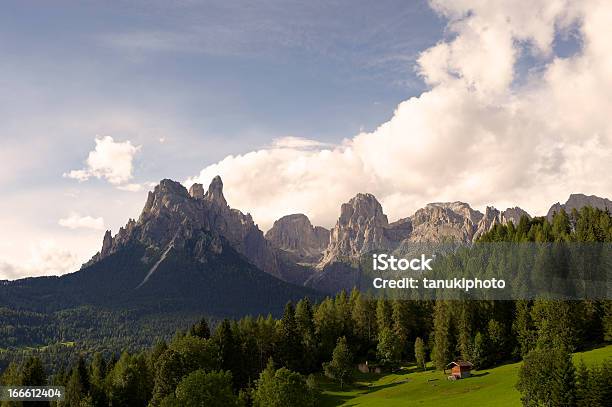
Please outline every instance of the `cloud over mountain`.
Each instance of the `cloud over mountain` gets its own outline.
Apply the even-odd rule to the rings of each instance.
[[[132,179],[133,175],[133,163],[134,157],[142,146],[135,146],[128,140],[124,142],[115,142],[113,137],[108,136],[100,138],[96,137],[95,142],[96,144],[95,149],[90,152],[85,163],[85,168],[78,170],[72,170],[63,176],[81,181],[85,181],[92,177],[103,179],[114,185],[121,185],[126,183]]]
[[[544,214],[549,203],[576,191],[607,195],[612,187],[612,180],[602,175],[612,172],[612,125],[608,117],[612,107],[612,56],[609,52],[609,22],[612,18],[612,4],[602,1],[567,2],[563,1],[472,2],[435,0],[430,5],[448,21],[448,38],[420,53],[416,69],[430,88],[419,96],[400,103],[390,120],[371,132],[359,134],[334,146],[321,145],[309,140],[278,143],[242,155],[230,156],[206,168],[187,182],[198,181],[207,184],[217,173],[222,176],[227,187],[227,197],[232,206],[252,210],[253,217],[266,229],[278,215],[298,212],[307,213],[315,223],[330,225],[337,216],[337,204],[362,191],[375,193],[393,218],[406,215],[426,202],[442,200],[468,200],[478,206],[520,204],[532,213]],[[573,35],[578,35],[579,49],[569,55],[562,55],[557,48],[558,43]]]

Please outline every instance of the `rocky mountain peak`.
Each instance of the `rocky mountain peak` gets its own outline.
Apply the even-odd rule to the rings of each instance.
[[[234,248],[262,270],[278,276],[280,272],[274,251],[250,216],[228,206],[223,194],[223,184],[221,178],[216,176],[205,194],[202,184],[193,184],[189,191],[178,182],[167,179],[162,180],[148,195],[143,211],[137,221],[131,220],[113,237],[109,231],[105,233],[102,250],[92,258],[88,264],[95,262],[117,251],[131,242],[136,242],[148,248],[152,259],[172,248],[179,249],[188,241],[199,237],[205,239],[197,247],[211,247],[206,242],[205,234],[212,235],[214,240],[220,236],[227,240]]]
[[[505,224],[511,221],[515,226],[519,224],[521,217],[525,216],[530,219],[531,217],[528,212],[519,207],[514,207],[512,208],[508,208],[501,213],[501,224]]]
[[[457,201],[455,202],[443,202],[431,203],[416,211],[412,218],[413,231],[410,237],[410,241],[415,242],[439,242],[446,239],[458,242],[471,242],[474,235],[478,227],[478,223],[482,220],[484,215],[482,213],[471,208],[467,203]],[[494,216],[491,212],[490,216]]]
[[[266,232],[266,238],[274,247],[285,251],[295,256],[295,260],[300,263],[317,263],[321,258],[323,251],[329,243],[329,231],[323,227],[319,226],[313,226],[306,215],[299,213],[285,216],[275,221],[271,229]]]
[[[203,199],[204,197],[204,189],[202,184],[198,183],[194,183],[190,188],[189,190],[189,194],[192,198],[197,199]]]
[[[105,256],[110,252],[112,245],[112,239],[111,230],[107,230],[104,235],[102,247],[100,252],[101,256]]]
[[[188,193],[185,187],[180,183],[176,181],[169,179],[163,179],[154,189],[154,194],[163,195],[177,195],[183,197],[187,197]]]
[[[329,230],[319,226],[313,227],[308,217],[303,214],[291,214],[283,217],[275,221],[271,229],[266,233],[265,237],[276,248],[283,250],[296,256],[296,261],[300,263],[317,263],[320,259],[323,251],[329,243],[330,235]]]
[[[348,259],[354,259],[373,250],[392,249],[396,247],[401,239],[405,238],[410,229],[404,221],[390,226],[387,217],[384,213],[381,205],[373,195],[360,193],[341,206],[340,216],[335,226],[330,233],[330,242],[318,267],[322,268],[331,263]]]
[[[384,215],[382,207],[374,195],[367,193],[359,193],[347,203],[342,204],[340,217],[338,223],[362,222],[368,220],[374,220],[384,225],[389,224],[386,215]]]
[[[502,224],[504,225],[510,222],[517,226],[522,216],[526,216],[530,219],[530,215],[522,209],[518,207],[508,208],[504,211],[500,211],[493,207],[488,206],[485,211],[484,215],[478,224],[477,229],[473,236],[473,240],[475,240],[485,233],[489,231],[497,224]]]
[[[207,192],[204,197],[205,200],[212,202],[220,206],[227,206],[227,203],[223,194],[223,183],[221,177],[217,175],[213,179],[210,184]]]
[[[589,206],[603,210],[608,210],[612,211],[612,203],[609,199],[603,198],[593,195],[587,195],[580,193],[574,193],[576,194],[571,194],[565,204],[561,204],[558,202],[551,206],[547,214],[548,221],[552,220],[554,214],[563,209],[569,214],[573,209],[579,210],[585,206]]]

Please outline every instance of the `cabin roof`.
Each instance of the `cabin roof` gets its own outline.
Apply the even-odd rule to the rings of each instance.
[[[463,367],[473,367],[473,365],[471,362],[467,361],[453,361],[446,365],[446,367],[458,366]]]

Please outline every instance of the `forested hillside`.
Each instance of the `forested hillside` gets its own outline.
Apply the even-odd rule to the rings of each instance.
[[[609,367],[576,370],[571,362],[570,353],[612,340],[612,300],[563,301],[546,299],[507,301],[414,301],[379,298],[354,290],[315,302],[305,299],[286,305],[280,320],[271,316],[247,317],[236,320],[223,319],[212,331],[206,317],[186,330],[178,330],[171,340],[157,342],[152,348],[112,355],[81,349],[80,359],[54,372],[40,361],[46,350],[34,350],[24,353],[4,371],[1,381],[5,384],[61,384],[67,387],[67,400],[62,405],[164,406],[195,405],[315,406],[319,391],[311,374],[324,374],[342,385],[353,381],[356,363],[365,362],[391,372],[408,362],[423,366],[431,359],[436,369],[443,370],[451,360],[470,360],[478,370],[513,361],[524,360],[516,387],[521,391],[525,405],[544,405],[546,400],[553,400],[553,405],[561,405],[561,400],[570,400],[568,405],[593,406],[608,397],[612,385]],[[584,207],[580,212],[555,214],[551,224],[544,218],[522,219],[516,227],[512,223],[497,226],[481,237],[481,241],[546,242],[612,242],[612,219],[609,213]],[[26,313],[25,317],[42,326],[40,314]]]

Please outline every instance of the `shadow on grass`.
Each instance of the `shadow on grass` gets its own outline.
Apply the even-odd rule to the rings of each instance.
[[[476,377],[480,377],[489,375],[491,373],[487,371],[483,372],[477,373],[472,373],[468,378]]]
[[[341,390],[339,385],[332,388],[328,385],[327,391],[340,392],[346,392],[346,394],[336,394],[322,393],[320,396],[318,405],[322,407],[328,407],[343,405],[356,397],[356,395],[364,395],[376,392],[406,383],[407,379],[399,380],[395,382],[373,386],[361,384],[353,385],[346,385]],[[346,406],[354,406],[357,404],[346,404]]]

